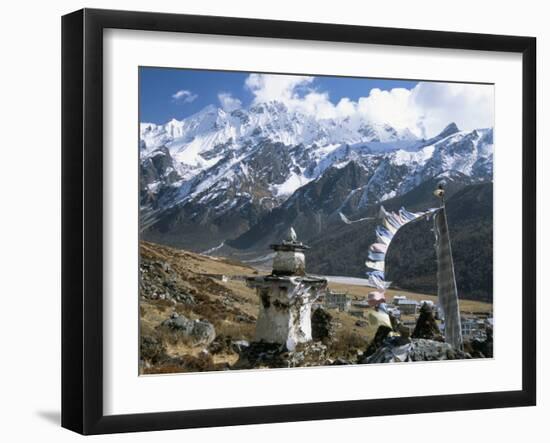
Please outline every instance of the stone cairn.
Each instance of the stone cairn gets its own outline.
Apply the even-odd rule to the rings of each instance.
[[[256,342],[272,343],[286,346],[287,351],[294,351],[298,344],[312,341],[311,312],[313,303],[326,291],[327,279],[307,275],[305,271],[305,257],[304,253],[309,247],[298,241],[294,229],[290,228],[289,239],[270,246],[275,252],[273,263],[273,269],[270,275],[247,278],[247,284],[255,289],[260,300],[259,313],[256,326],[255,337]]]

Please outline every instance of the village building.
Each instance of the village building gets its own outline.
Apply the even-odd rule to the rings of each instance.
[[[357,308],[366,309],[371,307],[367,300],[361,300],[357,301],[353,301],[352,305]]]
[[[402,315],[416,315],[418,307],[418,302],[414,300],[404,299],[400,299],[398,305],[397,305]]]
[[[407,300],[407,297],[403,295],[395,295],[393,298],[392,303],[397,307],[402,300]]]
[[[333,292],[328,289],[324,296],[324,302],[323,304],[325,308],[330,309],[337,309],[342,312],[346,312],[350,310],[351,304],[351,300],[348,294],[346,293]]]

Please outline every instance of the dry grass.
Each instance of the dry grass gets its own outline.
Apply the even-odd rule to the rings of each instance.
[[[174,311],[191,319],[203,319],[213,323],[217,336],[227,335],[234,340],[252,340],[254,333],[256,316],[258,312],[258,300],[254,290],[247,287],[243,280],[222,281],[211,274],[222,274],[230,276],[245,276],[257,274],[254,269],[222,259],[208,257],[145,242],[141,242],[140,252],[143,259],[165,263],[178,275],[177,290],[191,295],[197,303],[191,305],[170,300],[152,300],[141,298],[140,305],[140,332],[142,336],[150,336],[160,339],[166,348],[166,355],[173,360],[152,366],[147,365],[142,369],[143,373],[161,373],[197,371],[234,364],[238,356],[230,350],[212,356],[212,361],[202,366],[197,359],[201,359],[204,346],[191,346],[180,338],[176,339],[169,331],[159,327]]]
[[[224,369],[225,364],[216,364],[211,355],[203,354],[197,355],[186,355],[170,359],[142,369],[142,374],[166,374],[190,372],[215,371]]]
[[[335,358],[354,359],[359,351],[365,351],[368,345],[369,341],[366,335],[360,333],[356,330],[343,329],[337,333],[335,339],[329,343],[327,352],[329,357],[335,359]]]
[[[197,274],[206,274],[245,275],[253,275],[258,274],[256,270],[246,265],[222,258],[207,256],[169,247],[142,241],[140,243],[140,252],[142,256],[155,258],[169,262],[185,271],[190,271]]]
[[[259,274],[256,270],[240,263],[218,258],[205,256],[141,241],[141,254],[143,258],[168,263],[181,280],[178,284],[180,290],[193,296],[197,304],[186,304],[169,300],[156,300],[140,299],[140,332],[142,336],[159,337],[165,346],[169,360],[160,365],[155,365],[142,368],[143,373],[162,373],[185,372],[203,370],[216,370],[235,363],[238,357],[236,353],[228,349],[210,356],[211,360],[206,361],[201,347],[193,347],[179,340],[174,340],[169,333],[158,327],[173,311],[192,319],[204,319],[210,321],[215,327],[217,336],[226,336],[234,340],[253,340],[256,319],[259,307],[259,300],[254,290],[246,286],[245,282],[241,280],[222,281],[211,274],[221,274],[229,276],[250,276]],[[329,344],[328,353],[331,358],[353,358],[358,351],[365,351],[376,331],[377,325],[357,325],[358,318],[349,313],[329,310],[336,324],[334,342]],[[331,290],[339,292],[348,292],[354,300],[365,300],[372,288],[331,282],[329,286]],[[461,312],[491,312],[492,304],[467,300],[460,300]],[[437,300],[437,296],[391,289],[387,291],[389,302],[396,294],[405,295],[412,300]],[[363,309],[364,316],[363,320],[368,322],[368,309]],[[242,317],[252,319],[252,322],[242,321]],[[353,306],[352,310],[361,310]]]
[[[222,335],[231,337],[234,340],[245,340],[250,341],[253,339],[255,330],[255,323],[252,324],[248,323],[238,323],[227,321],[219,323],[216,329],[217,335]]]

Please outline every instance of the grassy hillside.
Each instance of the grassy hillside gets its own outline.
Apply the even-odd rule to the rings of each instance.
[[[140,321],[141,355],[140,373],[147,374],[220,370],[230,369],[240,357],[234,343],[244,340],[250,342],[254,337],[256,319],[259,308],[259,300],[254,290],[246,286],[243,277],[258,275],[258,271],[241,263],[222,258],[206,256],[142,241],[140,245]],[[351,359],[360,351],[364,351],[376,331],[377,326],[367,323],[368,311],[361,320],[349,313],[330,310],[335,337],[328,344],[328,357],[332,359]],[[212,324],[215,329],[216,339],[209,345],[199,345],[178,339],[161,325],[175,313],[192,320],[203,320]],[[330,282],[329,286],[332,291],[348,293],[352,300],[365,300],[372,288]],[[493,310],[490,304],[472,301],[461,302],[461,311],[466,312],[487,312]],[[436,299],[431,295],[393,290],[388,290],[388,299],[399,293],[416,300]]]
[[[241,277],[257,275],[258,271],[240,263],[223,258],[211,257],[142,241],[140,245],[141,268],[140,297],[140,334],[142,341],[142,355],[145,348],[148,353],[151,347],[162,349],[166,355],[163,362],[155,362],[155,354],[143,361],[140,368],[141,374],[147,374],[229,369],[238,359],[238,354],[230,344],[240,340],[253,341],[255,325],[259,307],[259,300],[254,290],[248,287]],[[377,327],[368,325],[357,326],[357,318],[348,313],[331,310],[336,336],[329,346],[328,355],[333,358],[347,358],[366,348]],[[191,319],[201,319],[212,323],[216,332],[215,347],[194,346],[180,340],[175,340],[161,328],[161,324],[175,312]],[[369,288],[361,288],[361,295],[356,298],[366,298]],[[220,280],[221,275],[228,276],[228,281]]]

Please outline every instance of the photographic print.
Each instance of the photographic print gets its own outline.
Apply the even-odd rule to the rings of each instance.
[[[139,67],[139,280],[140,375],[213,371],[353,365],[486,358],[493,358],[493,166],[494,84],[296,74]]]

